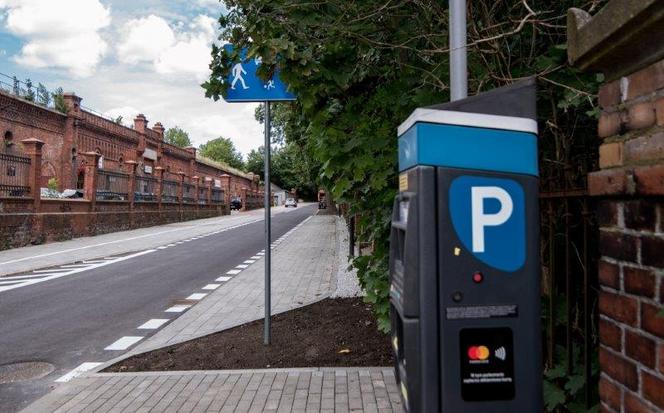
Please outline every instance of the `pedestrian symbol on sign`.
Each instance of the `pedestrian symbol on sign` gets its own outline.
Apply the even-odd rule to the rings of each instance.
[[[244,80],[243,75],[247,73],[244,69],[241,63],[237,62],[233,67],[232,70],[233,80],[231,85],[231,89],[235,89],[235,86],[238,81],[239,80],[242,84],[243,89],[249,89]]]

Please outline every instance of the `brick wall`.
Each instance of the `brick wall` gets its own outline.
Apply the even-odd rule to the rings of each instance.
[[[600,384],[601,411],[618,413],[664,412],[664,92],[664,43],[661,39],[664,16],[661,0],[610,0],[592,16],[580,9],[569,9],[567,26],[568,56],[570,63],[581,70],[604,73],[606,81],[597,94],[601,115],[598,123],[600,170],[588,175],[588,187],[591,195],[598,197],[597,217],[600,230],[599,246],[601,257],[598,267],[599,286]]]
[[[601,289],[599,301],[600,319],[600,395],[603,412],[664,412],[664,313],[664,209],[664,61],[660,61],[629,75],[619,78],[602,86],[598,96],[602,111],[597,131],[602,141],[599,153],[601,170],[589,175],[589,189],[592,195],[603,197],[598,211],[601,260],[599,266],[599,278]]]

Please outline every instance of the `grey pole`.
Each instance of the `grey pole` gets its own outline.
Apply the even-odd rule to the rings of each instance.
[[[271,248],[271,230],[270,197],[271,193],[270,176],[270,154],[271,150],[270,133],[270,102],[265,100],[265,116],[264,123],[265,127],[264,174],[265,192],[264,196],[265,212],[265,253],[264,257],[265,261],[265,309],[264,332],[264,344],[268,346],[271,342]]]
[[[463,99],[467,97],[468,85],[467,60],[467,49],[466,45],[467,37],[467,24],[466,20],[467,6],[466,0],[449,0],[449,13],[450,19],[449,26],[450,48],[450,83],[451,101]]]

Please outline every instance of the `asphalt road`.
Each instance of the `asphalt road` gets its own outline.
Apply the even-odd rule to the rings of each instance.
[[[201,288],[264,248],[264,225],[261,221],[168,248],[104,266],[0,293],[0,374],[4,365],[17,362],[34,361],[46,362],[55,366],[55,370],[42,379],[0,384],[0,412],[16,412],[50,390],[55,380],[85,362],[104,362],[119,356],[126,351],[103,350],[122,336],[148,336],[156,330],[137,330],[138,326],[153,318],[176,318],[180,313],[167,313],[163,311],[193,293],[201,292]],[[316,211],[313,205],[298,208],[293,212],[272,216],[273,240],[278,238]]]

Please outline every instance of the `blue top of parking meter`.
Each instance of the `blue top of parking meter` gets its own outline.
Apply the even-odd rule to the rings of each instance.
[[[403,171],[418,165],[438,166],[533,175],[538,176],[537,137],[537,121],[529,118],[444,110],[429,108],[421,108],[415,110],[411,115],[398,129],[399,141],[399,170]]]

